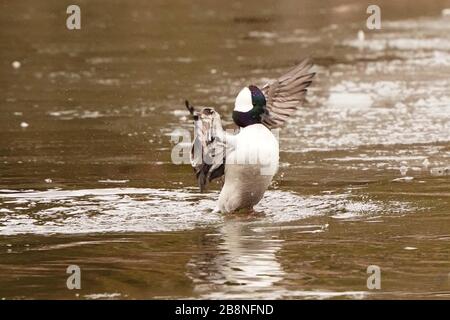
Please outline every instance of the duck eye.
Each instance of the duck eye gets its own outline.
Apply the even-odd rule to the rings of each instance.
[[[203,111],[204,114],[206,115],[210,115],[214,112],[213,109],[209,108],[205,108]]]

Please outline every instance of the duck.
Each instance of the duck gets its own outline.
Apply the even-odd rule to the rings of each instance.
[[[234,107],[232,114],[233,121],[239,129],[235,132],[223,129],[220,115],[213,107],[204,107],[199,111],[186,100],[186,106],[194,121],[194,137],[190,154],[190,161],[195,172],[200,191],[204,191],[210,181],[221,178],[223,183],[214,212],[229,213],[241,211],[253,211],[253,207],[260,202],[278,170],[279,164],[279,144],[277,139],[279,131],[298,108],[302,106],[306,98],[307,89],[311,84],[316,72],[310,72],[313,65],[312,60],[308,57],[274,80],[270,81],[260,88],[253,84],[242,88],[235,98]]]

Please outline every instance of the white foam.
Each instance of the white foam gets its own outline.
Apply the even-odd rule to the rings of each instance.
[[[102,299],[100,300],[109,299],[117,299],[121,297],[123,295],[119,293],[98,293],[96,294],[88,294],[83,296],[87,299]]]
[[[65,234],[119,232],[157,232],[186,230],[218,224],[222,222],[225,215],[212,213],[218,196],[216,192],[202,194],[186,190],[167,190],[144,188],[106,188],[104,189],[90,189],[70,190],[52,189],[44,191],[29,190],[24,192],[9,190],[0,193],[0,235],[28,233],[40,234],[59,233]],[[282,223],[306,218],[318,215],[330,214],[343,209],[348,215],[359,216],[384,210],[384,203],[354,200],[347,195],[302,196],[279,190],[267,191],[263,200],[254,209],[262,213],[247,223],[258,225],[268,223]],[[388,203],[389,208],[398,207],[398,204]],[[17,203],[21,204],[20,210],[14,207]]]

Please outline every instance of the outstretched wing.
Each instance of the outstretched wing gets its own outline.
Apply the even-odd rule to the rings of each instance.
[[[307,89],[312,82],[315,73],[309,71],[313,65],[310,59],[305,59],[298,65],[279,78],[265,85],[262,89],[262,91],[266,99],[266,105],[265,112],[261,116],[262,123],[271,129],[282,126],[286,121],[305,100]]]
[[[186,105],[193,116],[194,120],[194,141],[192,147],[190,160],[195,172],[201,192],[205,190],[207,183],[224,175],[225,153],[225,145],[215,137],[215,128],[221,125],[220,115],[212,108],[204,108],[199,112],[197,112],[187,104]]]

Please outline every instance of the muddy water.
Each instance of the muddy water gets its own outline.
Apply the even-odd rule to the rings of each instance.
[[[82,11],[82,30],[67,31],[65,6],[57,0],[1,2],[0,6],[0,298],[280,298],[309,299],[450,298],[450,17],[441,14],[450,1],[381,1],[382,31],[365,30],[367,4],[360,1],[245,1],[220,4],[155,1],[78,1]],[[274,182],[254,214],[229,216],[211,213],[221,185],[214,185],[206,194],[199,194],[190,166],[172,164],[170,133],[179,128],[192,129],[182,103],[187,97],[195,104],[212,106],[221,112],[226,127],[232,126],[230,113],[236,93],[248,83],[263,84],[306,56],[314,57],[318,74],[307,103],[280,133],[281,165]],[[82,290],[66,289],[66,267],[75,264],[82,270]],[[366,285],[368,265],[381,267],[381,290],[369,290]],[[22,63],[18,69],[12,66],[13,60]]]

